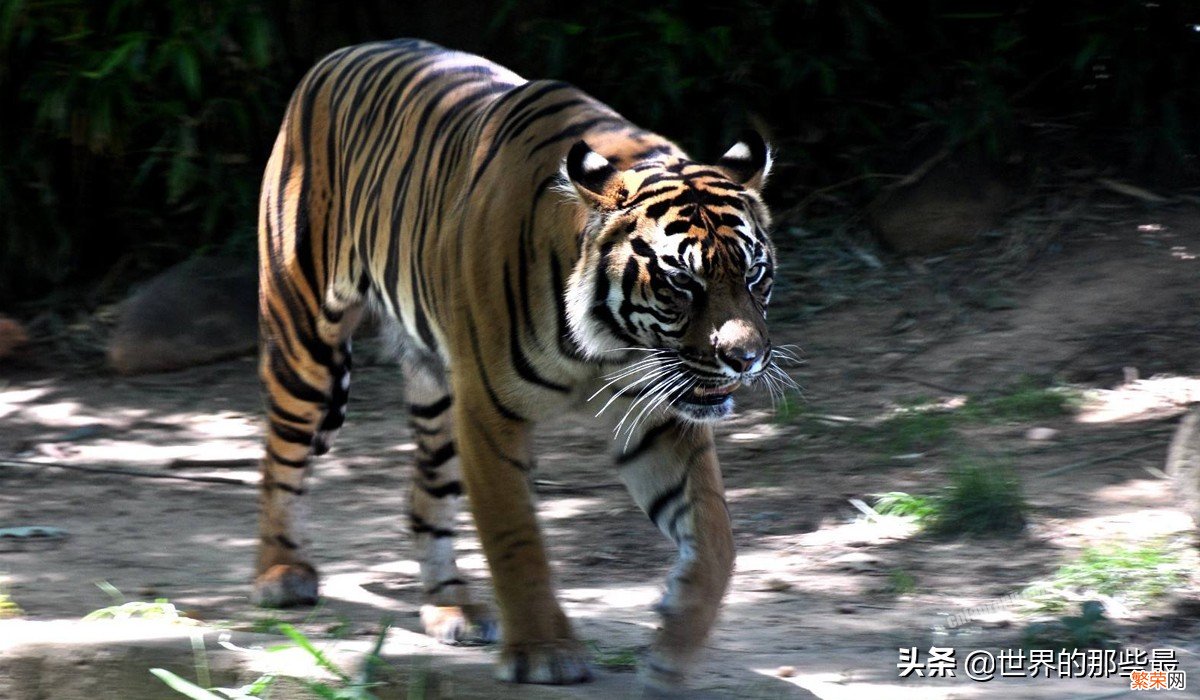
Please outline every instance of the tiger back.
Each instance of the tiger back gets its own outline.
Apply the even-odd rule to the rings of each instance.
[[[447,643],[502,641],[497,676],[515,682],[572,683],[591,677],[587,657],[554,595],[551,573],[530,492],[532,430],[539,421],[574,407],[603,405],[596,429],[616,430],[614,470],[639,505],[680,550],[659,609],[665,620],[644,668],[649,685],[676,686],[711,628],[729,580],[735,554],[710,423],[731,414],[734,391],[742,384],[782,381],[764,321],[774,267],[769,215],[758,194],[770,165],[769,150],[757,135],[738,143],[715,165],[696,164],[672,142],[639,128],[570,84],[527,80],[484,59],[414,39],[354,46],[329,55],[306,75],[291,100],[266,169],[260,204],[260,373],[266,392],[268,428],[262,471],[259,550],[252,598],[266,607],[311,604],[318,598],[318,577],[298,510],[312,458],[327,451],[345,418],[350,385],[352,333],[367,310],[374,307],[398,338],[409,422],[418,444],[409,511],[425,598],[421,616],[426,632]],[[490,569],[499,616],[474,600],[454,561],[457,507],[466,495]]]

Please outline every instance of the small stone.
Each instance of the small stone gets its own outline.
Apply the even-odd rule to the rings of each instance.
[[[785,678],[789,678],[795,676],[796,670],[794,666],[784,665],[777,668],[775,673],[778,677]]]
[[[853,551],[841,555],[833,559],[831,563],[839,570],[860,573],[872,571],[877,569],[879,563],[877,558],[864,552],[858,551]]]
[[[852,614],[856,613],[858,609],[855,605],[847,603],[842,603],[844,604],[839,604],[835,607],[835,611],[840,614]]]
[[[1033,427],[1026,431],[1025,438],[1030,441],[1041,442],[1052,440],[1058,435],[1059,431],[1055,429],[1046,427]]]
[[[24,327],[16,321],[8,317],[0,316],[0,359],[12,355],[15,350],[29,342],[29,337]]]
[[[763,583],[766,590],[776,592],[784,592],[792,589],[793,585],[787,581],[777,578],[770,578]]]

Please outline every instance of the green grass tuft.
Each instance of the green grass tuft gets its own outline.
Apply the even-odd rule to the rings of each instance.
[[[902,492],[891,492],[877,496],[874,508],[880,514],[914,518],[927,532],[938,536],[967,535],[979,536],[1017,533],[1025,527],[1027,507],[1016,477],[1002,467],[986,466],[965,466],[950,472],[948,485],[939,494],[930,497],[913,495]]]
[[[890,492],[877,496],[874,508],[879,514],[903,517],[912,517],[918,521],[924,521],[933,516],[937,511],[937,505],[931,499],[902,492]]]
[[[952,471],[947,489],[936,498],[936,512],[929,520],[928,529],[932,534],[946,536],[963,534],[972,535],[993,535],[1017,533],[1025,528],[1028,507],[1016,477],[1003,467],[965,466]]]
[[[1048,387],[1027,379],[1001,393],[977,396],[940,403],[921,398],[904,402],[889,415],[861,427],[857,434],[861,442],[894,454],[926,451],[944,446],[956,439],[958,429],[975,425],[1002,423],[1031,423],[1071,414],[1079,406],[1080,396],[1075,390],[1064,387]]]
[[[964,419],[976,422],[1026,422],[1049,419],[1071,414],[1078,408],[1080,397],[1077,391],[1062,387],[1049,387],[1038,385],[1028,378],[1002,394],[992,396],[972,397],[959,413]]]
[[[596,664],[610,670],[617,671],[631,671],[637,669],[638,659],[638,649],[634,647],[627,647],[612,649],[602,648],[598,642],[593,641],[589,643],[593,650],[593,657]]]
[[[901,408],[898,412],[873,426],[869,427],[863,435],[863,440],[886,451],[900,453],[922,451],[941,446],[953,437],[956,418],[953,413],[940,407],[922,405]]]
[[[1057,612],[1063,610],[1074,600],[1096,596],[1105,596],[1135,603],[1143,604],[1161,596],[1187,579],[1187,572],[1178,554],[1163,541],[1135,546],[1112,544],[1084,549],[1077,559],[1062,566],[1046,582],[1030,587],[1028,595],[1042,611]]]
[[[1108,621],[1103,612],[1103,605],[1096,601],[1085,601],[1081,607],[1081,614],[1077,616],[1065,616],[1056,620],[1032,623],[1022,632],[1022,646],[1026,649],[1087,649],[1106,648],[1113,645],[1112,635]]]

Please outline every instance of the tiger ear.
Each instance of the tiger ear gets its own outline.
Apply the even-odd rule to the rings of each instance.
[[[610,211],[619,207],[629,195],[620,173],[605,157],[592,150],[584,141],[579,140],[570,150],[566,158],[565,167],[567,177],[586,205],[600,211]]]
[[[756,131],[749,131],[718,160],[717,166],[734,181],[753,191],[760,192],[769,174],[773,159],[769,147],[761,135]]]

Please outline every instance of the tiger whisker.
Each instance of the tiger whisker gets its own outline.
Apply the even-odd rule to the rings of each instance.
[[[651,389],[657,381],[668,375],[676,369],[673,365],[656,370],[645,376],[631,382],[618,391],[614,393],[599,410],[594,417],[598,417],[615,401],[636,385],[645,382],[650,381],[649,385],[642,387],[639,391],[638,396]]]
[[[630,425],[623,450],[627,449],[638,426],[644,417],[654,408],[662,404],[664,400],[672,396],[681,385],[686,385],[691,380],[685,375],[679,374],[664,382],[661,387],[651,394],[638,401],[649,399]],[[619,439],[622,426],[637,404],[635,403],[627,412],[615,430],[615,435]]]
[[[682,374],[671,374],[643,388],[631,403],[614,429],[614,435],[619,436],[622,427],[631,414],[639,405],[648,400],[658,392],[662,390],[665,386],[669,386],[678,381]]]
[[[691,378],[690,381],[685,381],[663,393],[658,399],[656,403],[655,409],[661,405],[669,404],[693,389],[700,381],[695,378]],[[624,449],[628,449],[628,445],[632,437],[637,431],[643,423],[642,415],[639,415],[631,429],[627,437]],[[642,413],[647,416],[653,415],[653,411],[647,412]]]
[[[635,418],[628,431],[625,444],[623,449],[627,449],[632,438],[638,431],[639,427],[644,423],[644,419],[654,414],[657,409],[673,401],[677,396],[681,396],[697,384],[698,380],[694,378],[689,379],[685,376],[681,376],[684,381],[675,383],[659,393],[651,402],[647,404]]]
[[[609,380],[591,395],[587,400],[589,401],[593,399],[613,384],[626,377],[642,372],[651,371],[666,366],[662,360],[656,359],[652,360],[643,360],[630,367],[624,368],[601,378]]]
[[[654,357],[641,360],[637,362],[617,370],[604,376],[603,379],[617,379],[635,372],[643,368],[653,366],[663,362],[661,358]]]
[[[673,368],[681,364],[681,360],[669,363],[665,363],[661,361],[656,362],[623,372],[611,377],[608,381],[591,395],[587,400],[590,401],[614,384],[627,377],[638,373],[643,372],[652,374],[660,370]],[[645,377],[632,382],[635,384],[644,381]]]

